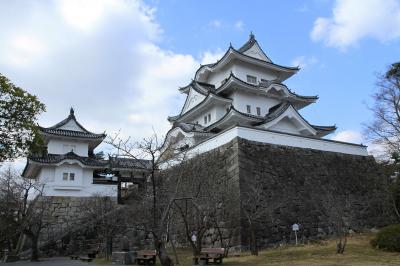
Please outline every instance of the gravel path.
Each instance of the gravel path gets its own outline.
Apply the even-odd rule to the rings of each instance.
[[[72,260],[69,258],[62,257],[64,258],[44,258],[39,261],[40,262],[21,261],[9,263],[4,263],[0,262],[0,265],[9,266],[61,266],[85,266],[89,265],[94,266],[99,265],[94,263],[82,262],[78,260]],[[119,265],[113,264],[102,264],[102,266],[117,266]]]

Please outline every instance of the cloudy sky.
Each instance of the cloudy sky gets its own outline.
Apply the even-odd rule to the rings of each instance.
[[[70,107],[74,107],[79,121],[91,131],[110,133],[120,130],[123,135],[141,139],[154,131],[163,136],[170,126],[165,117],[178,113],[184,100],[176,89],[189,83],[200,64],[213,62],[225,52],[230,43],[239,48],[248,38],[250,31],[254,32],[256,38],[267,54],[275,63],[292,66],[299,66],[303,69],[286,83],[295,92],[305,95],[319,95],[319,101],[301,112],[313,124],[338,125],[338,132],[330,138],[358,143],[365,142],[362,135],[363,124],[372,118],[367,106],[375,89],[376,73],[384,71],[389,64],[399,60],[400,50],[400,0],[340,0],[256,1],[210,0],[196,1],[172,0],[146,1],[124,0],[61,0],[55,1],[47,0],[1,0],[0,5],[0,72],[19,86],[38,96],[48,109],[41,115],[39,121],[42,126],[51,126],[66,117]]]

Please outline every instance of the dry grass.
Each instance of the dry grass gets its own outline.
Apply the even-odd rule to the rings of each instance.
[[[315,244],[303,246],[291,247],[285,247],[261,251],[259,256],[252,256],[245,254],[239,257],[230,257],[224,259],[223,265],[230,266],[245,266],[249,265],[254,266],[270,265],[289,266],[317,266],[324,265],[328,266],[337,265],[373,266],[396,265],[400,265],[400,253],[392,253],[376,250],[370,247],[369,242],[373,235],[359,235],[350,237],[344,255],[339,255],[335,253],[335,240],[328,241],[323,244]],[[191,250],[180,250],[178,255],[180,259],[180,265],[184,266],[188,266],[192,265],[191,254]]]

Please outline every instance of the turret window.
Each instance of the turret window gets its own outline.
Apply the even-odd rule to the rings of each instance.
[[[257,78],[255,76],[247,75],[247,82],[249,83],[256,84],[257,82]]]
[[[75,173],[70,173],[64,172],[63,175],[63,181],[74,181],[75,179]]]
[[[249,113],[250,115],[251,111],[251,106],[250,105],[246,105],[247,109],[247,113]]]

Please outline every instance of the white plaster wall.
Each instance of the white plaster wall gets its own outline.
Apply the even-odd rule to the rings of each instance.
[[[48,144],[48,153],[55,154],[63,154],[67,153],[71,151],[70,147],[64,145],[71,145],[75,146],[74,153],[75,153],[81,156],[87,157],[88,155],[88,149],[89,151],[88,143],[67,141],[55,139],[51,139]]]
[[[57,186],[83,186],[84,184],[84,178],[91,178],[89,177],[84,175],[83,169],[77,164],[71,164],[65,163],[55,168],[55,180],[54,185]],[[63,178],[63,173],[75,173],[75,176],[74,181],[64,181]]]
[[[247,75],[249,75],[257,77],[257,85],[261,80],[262,79],[269,80],[273,80],[277,78],[277,74],[272,71],[268,71],[264,68],[260,67],[244,62],[236,61],[236,64],[233,71],[234,75],[240,79],[246,82],[247,82]]]
[[[260,107],[261,111],[261,116],[265,116],[268,112],[270,108],[280,103],[277,99],[269,98],[263,95],[248,94],[244,92],[240,91],[234,91],[229,97],[233,99],[233,106],[238,110],[244,113],[247,113],[247,105],[251,105],[251,114],[256,115],[257,115],[256,111],[256,107]]]
[[[214,105],[209,108],[193,118],[188,122],[193,123],[199,122],[198,123],[203,126],[208,126],[214,123],[220,119],[226,114],[226,110],[229,106],[229,104],[224,105],[220,104],[222,105]],[[211,115],[211,119],[209,123],[208,121],[206,125],[204,122],[204,118],[207,114],[207,117],[209,113]]]
[[[46,183],[53,184],[55,181],[55,167],[49,167],[43,166],[40,171],[38,176],[37,181],[38,181],[43,184],[48,184]]]
[[[217,88],[221,86],[223,84],[221,82],[227,78],[228,78],[232,70],[233,74],[234,72],[235,74],[234,69],[235,66],[230,62],[225,66],[217,71],[210,73],[206,81],[204,82],[214,85],[216,89]]]
[[[249,140],[272,144],[288,146],[302,148],[306,148],[325,151],[336,152],[340,153],[367,156],[367,148],[363,146],[349,144],[329,141],[322,139],[305,138],[305,137],[289,135],[281,133],[255,129],[241,127],[237,126],[230,129],[194,147],[188,151],[188,156],[193,157],[202,153],[206,152],[223,145],[231,141],[236,137],[240,137]]]
[[[82,197],[89,197],[95,195],[101,195],[113,197],[117,197],[117,185],[111,185],[93,184],[93,169],[85,169],[77,164],[70,164],[66,163],[59,166],[47,167],[43,167],[40,172],[37,179],[38,182],[45,185],[44,190],[44,194],[48,196]],[[70,173],[71,172],[75,173],[75,181],[64,181],[62,177],[64,172]]]

